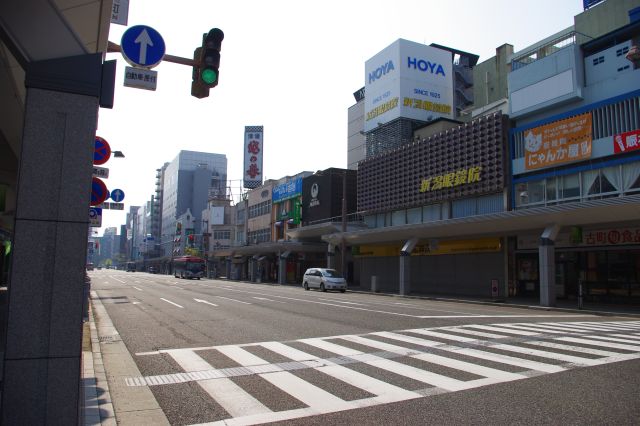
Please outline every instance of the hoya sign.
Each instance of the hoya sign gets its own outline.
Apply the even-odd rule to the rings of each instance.
[[[401,117],[427,122],[440,117],[454,118],[453,98],[452,57],[451,53],[437,48],[401,39],[399,39],[365,62],[365,116],[364,131],[370,131],[380,125]]]
[[[390,72],[394,70],[395,68],[393,64],[393,61],[389,60],[388,62],[379,67],[373,71],[369,73],[368,82],[370,84],[374,81],[380,78]]]

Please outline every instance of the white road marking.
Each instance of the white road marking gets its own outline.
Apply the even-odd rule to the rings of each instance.
[[[344,304],[353,305],[366,306],[366,304],[353,302],[336,300],[334,299],[324,299],[320,298],[317,300],[327,301],[335,303],[340,303]]]
[[[216,379],[202,380],[198,381],[199,385],[225,409],[231,416],[236,417],[265,413],[269,413],[272,411],[228,378],[217,378]],[[168,352],[177,363],[187,372],[194,372],[210,370],[212,366],[194,352],[190,350],[172,350]]]
[[[216,296],[216,297],[227,300],[233,301],[239,303],[251,305],[253,303],[242,301],[235,299],[222,296]]]
[[[199,303],[202,303],[210,305],[216,307],[218,307],[218,305],[210,302],[206,300],[200,299],[198,299],[194,298],[193,300]]]
[[[451,335],[473,325],[402,330],[395,332],[380,332],[361,335],[346,335],[296,340],[295,342],[319,348],[337,356],[323,359],[291,346],[286,342],[268,342],[154,351],[136,355],[156,355],[167,352],[186,372],[125,379],[128,386],[156,386],[195,381],[228,412],[231,417],[212,423],[221,425],[262,423],[286,420],[418,398],[450,391],[474,388],[514,380],[523,380],[533,375],[559,372],[587,366],[605,364],[640,358],[640,345],[629,345],[593,339],[608,337],[603,333],[597,336],[582,336],[594,332],[585,329],[580,337],[561,337],[554,333],[532,333],[507,336],[488,333],[487,340]],[[249,377],[257,375],[309,407],[305,408],[273,412],[250,394],[251,388],[244,389],[231,380],[232,377]],[[326,390],[319,384],[311,384],[290,371],[306,368],[312,369],[366,391],[375,396],[351,401],[345,401]],[[402,388],[371,377],[345,365],[362,363],[434,386],[415,391]],[[426,368],[417,368],[402,361],[405,356],[473,374],[481,378],[466,381],[435,373]],[[201,350],[216,350],[236,362],[240,367],[216,369],[195,353]],[[443,351],[489,361],[496,365],[503,364],[521,367],[526,371],[516,373],[442,355]],[[249,351],[249,347],[261,347],[293,361],[270,363]],[[530,360],[481,350],[483,348],[495,349],[566,362],[560,365]],[[460,341],[465,347],[415,337],[415,333],[452,341]],[[364,352],[339,344],[340,340],[350,341],[367,348]],[[597,358],[585,358],[554,351],[561,351],[588,354]],[[503,332],[513,324],[490,324]],[[533,345],[546,349],[540,350],[516,345]],[[626,339],[628,335],[619,333],[615,338]],[[603,346],[602,350],[580,345]],[[616,349],[635,352],[621,354]],[[575,344],[555,343],[559,341],[571,342]],[[570,323],[557,323],[558,327]],[[412,347],[402,346],[403,341]],[[608,326],[616,329],[616,323]],[[399,343],[392,345],[389,339]]]
[[[484,351],[476,349],[447,345],[434,341],[412,337],[396,333],[383,332],[373,334],[384,337],[427,347],[432,347],[441,350],[451,352],[485,360],[516,366],[532,370],[550,373],[565,371],[566,369],[562,367],[521,358]]]
[[[176,306],[180,308],[184,308],[184,307],[178,304],[164,298],[159,298],[162,300],[166,302]]]
[[[133,287],[133,288],[139,291],[143,291],[141,288],[134,286]]]
[[[540,335],[542,332],[533,332],[513,330],[506,329],[500,324],[495,324],[491,326],[483,325],[477,325],[470,325],[467,327],[475,328],[483,330],[493,331],[502,333],[518,335],[527,336],[533,336]]]
[[[559,340],[574,343],[578,343],[608,348],[613,349],[619,349],[631,351],[640,351],[640,345],[629,345],[610,342],[598,341],[592,339],[571,337],[560,337],[553,340]]]
[[[262,297],[255,297],[255,296],[252,298],[259,300],[268,301],[278,303],[287,303],[283,301],[278,301]]]

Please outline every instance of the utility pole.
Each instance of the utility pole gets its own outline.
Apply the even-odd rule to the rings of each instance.
[[[346,196],[347,182],[347,170],[343,170],[342,193],[342,223],[341,250],[341,264],[342,274],[346,281],[347,278],[346,273],[347,273],[346,262],[346,245],[344,233],[346,233],[347,225],[347,200]]]

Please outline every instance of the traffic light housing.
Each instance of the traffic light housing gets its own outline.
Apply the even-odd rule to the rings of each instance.
[[[225,34],[219,28],[213,28],[207,33],[203,35],[202,46],[194,50],[194,64],[192,72],[192,96],[199,98],[209,97],[209,90],[217,85],[219,81],[219,72],[221,44]]]

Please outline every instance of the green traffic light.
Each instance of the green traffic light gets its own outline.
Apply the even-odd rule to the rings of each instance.
[[[203,82],[207,84],[211,84],[215,83],[218,77],[218,74],[216,70],[210,68],[206,68],[202,70],[201,74],[201,78]]]

